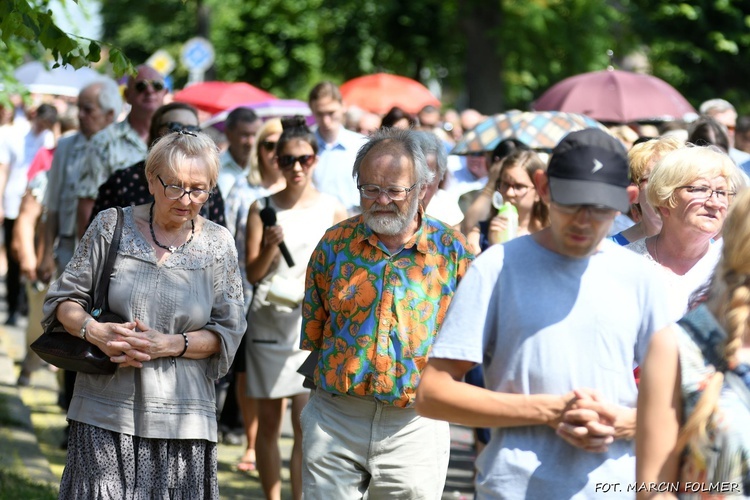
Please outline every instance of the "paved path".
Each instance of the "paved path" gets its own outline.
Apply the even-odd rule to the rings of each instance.
[[[20,362],[25,354],[25,321],[20,322],[18,327],[1,326],[5,319],[5,313],[0,309],[0,398],[7,402],[12,418],[20,422],[20,426],[0,427],[0,467],[23,471],[35,480],[56,484],[59,480],[65,461],[65,452],[58,447],[63,438],[65,416],[56,404],[58,387],[57,375],[48,369],[39,370],[32,375],[30,386],[19,389],[15,386]],[[451,430],[452,445],[450,466],[443,499],[473,499],[472,475],[474,454],[470,429],[452,425]],[[219,481],[222,499],[264,499],[257,475],[235,471],[235,465],[244,451],[244,446],[219,445]],[[291,498],[288,476],[288,463],[292,442],[291,424],[287,413],[282,431],[281,448],[283,464],[282,478],[283,483],[282,498]],[[4,296],[2,283],[0,283],[0,297]],[[0,298],[0,308],[4,308],[4,301]]]

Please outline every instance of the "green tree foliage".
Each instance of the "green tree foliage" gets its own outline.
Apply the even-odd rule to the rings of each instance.
[[[706,99],[721,97],[733,103],[741,113],[750,113],[750,92],[746,83],[750,80],[750,67],[747,63],[747,55],[750,50],[750,0],[691,0],[682,2],[641,0],[631,0],[628,6],[635,36],[639,38],[647,49],[654,74],[664,79],[681,91],[696,108]]]
[[[561,78],[580,72],[604,68],[608,62],[606,49],[620,49],[619,30],[611,28],[620,23],[624,14],[601,0],[417,0],[406,2],[399,0],[228,0],[203,0],[210,11],[210,38],[216,49],[215,77],[220,80],[245,81],[279,95],[302,98],[314,83],[325,77],[340,82],[364,74],[382,71],[405,75],[416,79],[437,78],[447,91],[449,101],[461,95],[452,89],[462,89],[471,77],[467,72],[467,59],[477,56],[481,73],[475,78],[493,81],[480,90],[484,94],[492,88],[492,108],[506,101],[508,107],[525,107],[546,88]],[[178,59],[180,43],[195,35],[197,0],[147,0],[135,4],[128,0],[107,0],[103,10],[105,39],[123,47],[132,60],[140,62],[159,48],[166,48]],[[495,9],[505,22],[494,26],[485,15]],[[185,83],[186,73],[180,69],[175,75],[178,87]],[[482,108],[482,101],[475,97],[467,103]],[[468,37],[478,30],[490,31],[479,37]],[[480,41],[470,47],[466,40],[475,38]]]
[[[437,78],[443,86],[446,103],[458,102],[489,112],[512,108],[526,108],[554,83],[574,74],[603,69],[609,64],[607,49],[621,58],[637,47],[648,52],[655,74],[672,84],[696,105],[705,98],[722,96],[742,107],[748,93],[744,86],[750,69],[741,58],[750,47],[750,0],[509,0],[226,0],[103,0],[104,40],[119,47],[135,62],[143,62],[155,51],[165,47],[177,60],[182,43],[197,35],[203,9],[209,12],[206,35],[216,47],[215,79],[248,82],[281,96],[303,98],[314,83],[325,78],[339,83],[358,75],[380,71],[396,73],[419,79]],[[0,4],[0,27],[3,44],[10,45],[7,69],[35,46],[36,40],[76,65],[96,58],[99,44],[60,33],[46,23],[44,0],[4,0]],[[186,83],[187,73],[179,64],[173,76],[178,88]],[[114,51],[115,65],[123,66],[126,58]],[[468,99],[461,100],[463,89],[468,89]]]
[[[537,0],[533,1],[515,0],[505,0],[505,28],[499,34],[499,42],[505,56],[504,62],[506,90],[509,107],[523,107],[537,98],[548,88],[566,77],[581,73],[605,69],[610,62],[606,50],[612,50],[617,54],[625,54],[630,48],[632,43],[623,33],[626,15],[608,3],[595,0]]]
[[[13,71],[29,56],[39,60],[47,60],[51,55],[51,60],[56,61],[55,66],[66,65],[78,68],[100,61],[102,50],[100,42],[63,32],[56,24],[48,7],[49,0],[1,0],[0,5],[0,51],[3,55],[0,59],[0,76],[4,89],[0,94],[0,104],[9,104],[9,93],[23,93],[23,88],[13,78]],[[132,65],[120,50],[114,47],[108,47],[109,59],[116,74],[121,75],[132,71]]]
[[[334,29],[338,19],[325,15],[322,0],[254,0],[218,3],[211,8],[211,37],[217,54],[216,75],[220,80],[245,81],[278,95],[294,97],[302,97],[312,82],[323,77],[325,55],[322,41]]]
[[[177,60],[179,60],[180,47],[186,40],[194,35],[197,24],[197,2],[193,0],[139,0],[135,3],[131,0],[102,0],[101,12],[103,33],[103,39],[115,46],[122,48],[132,62],[137,65],[143,63],[158,49],[165,49]],[[187,76],[185,69],[178,68],[175,76],[184,80]]]

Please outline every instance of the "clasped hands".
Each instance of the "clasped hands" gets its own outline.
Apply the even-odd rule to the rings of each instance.
[[[143,362],[158,358],[173,355],[168,353],[169,343],[164,341],[167,335],[152,329],[137,318],[134,322],[116,323],[104,323],[92,322],[88,328],[88,338],[90,342],[94,343],[106,354],[110,357],[111,361],[122,366],[143,367]]]
[[[605,402],[597,392],[591,389],[577,389],[565,396],[568,402],[559,419],[551,424],[556,431],[557,435],[572,445],[590,452],[599,453],[607,451],[608,447],[617,437],[628,437],[625,435],[618,435],[618,428],[623,417],[627,418],[632,416],[634,422],[635,410],[618,406],[614,404]]]

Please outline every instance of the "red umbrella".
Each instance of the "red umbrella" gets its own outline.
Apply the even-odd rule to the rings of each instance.
[[[214,114],[241,104],[268,101],[276,96],[243,82],[231,82],[211,81],[193,84],[178,92],[174,96],[175,101],[190,104],[201,110]]]
[[[344,101],[348,105],[355,105],[363,109],[374,113],[383,114],[387,113],[392,107],[397,106],[410,113],[418,113],[425,105],[441,106],[440,101],[422,84],[412,79],[401,76],[383,73],[378,73],[352,79],[344,83],[340,88]]]
[[[584,114],[601,122],[612,123],[625,123],[681,119],[689,114],[696,114],[695,110],[677,90],[664,81],[654,76],[611,69],[601,71],[586,73],[567,78],[548,89],[533,105],[535,111],[548,111],[553,110]]]

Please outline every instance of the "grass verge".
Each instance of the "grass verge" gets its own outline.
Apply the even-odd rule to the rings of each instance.
[[[0,469],[0,499],[24,499],[47,500],[53,500],[57,498],[57,490],[53,487],[46,484],[35,482],[28,478],[19,474],[5,470]]]

